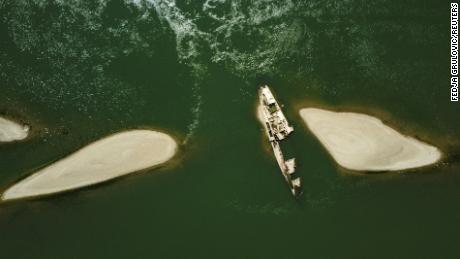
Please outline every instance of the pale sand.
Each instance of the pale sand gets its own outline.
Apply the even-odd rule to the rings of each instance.
[[[7,119],[0,117],[0,142],[8,142],[25,139],[28,135],[29,127],[24,125],[21,125],[17,123]]]
[[[405,136],[393,129],[383,124],[381,120],[371,116],[357,113],[345,112],[335,112],[314,108],[301,109],[299,113],[309,128],[332,156],[338,164],[347,169],[362,171],[390,171],[407,169],[425,166],[437,162],[441,157],[441,153],[436,147],[429,145],[411,137]]]
[[[102,139],[90,144],[67,157],[40,170],[11,187],[3,193],[2,200],[7,200],[49,194],[78,188],[109,180],[130,173],[164,163],[173,157],[177,149],[177,145],[174,139],[164,133],[148,130],[133,130],[116,134]]]

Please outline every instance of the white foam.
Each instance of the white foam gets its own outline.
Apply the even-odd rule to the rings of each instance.
[[[249,74],[274,72],[277,62],[291,52],[297,50],[296,46],[304,31],[304,27],[298,26],[295,22],[286,23],[284,17],[288,17],[291,11],[295,9],[294,3],[290,0],[282,2],[275,0],[239,1],[209,0],[204,2],[201,8],[202,13],[197,16],[179,8],[175,0],[149,0],[159,17],[164,20],[175,34],[176,40],[176,48],[180,62],[189,66],[196,81],[193,85],[193,96],[195,100],[192,109],[193,118],[191,123],[188,127],[188,132],[184,142],[189,140],[199,126],[202,100],[200,84],[208,68],[208,62],[223,64],[232,73],[244,78]],[[253,33],[249,37],[262,37],[253,49],[239,49],[234,46],[233,37],[236,33]],[[206,17],[214,21],[216,25],[203,28],[199,28],[195,21],[201,17]],[[265,22],[273,22],[275,26],[265,26]],[[202,48],[211,53],[201,53]],[[140,4],[140,0],[134,0],[135,4]],[[203,59],[210,54],[210,60]]]
[[[229,71],[243,77],[250,73],[273,72],[276,64],[281,58],[285,58],[287,53],[298,50],[294,45],[298,42],[305,31],[304,27],[300,26],[288,16],[296,7],[292,0],[282,2],[275,0],[243,1],[208,0],[203,3],[200,16],[207,17],[215,21],[218,26],[200,29],[187,11],[180,9],[174,0],[148,0],[154,7],[158,15],[165,20],[176,35],[176,45],[180,61],[194,67],[205,70],[207,65],[199,60],[200,54],[200,44],[207,44],[203,49],[211,51],[211,62],[224,64]],[[239,50],[233,45],[232,38],[235,33],[252,33],[246,37],[262,37],[254,49]],[[267,26],[263,24],[269,22],[275,24]]]

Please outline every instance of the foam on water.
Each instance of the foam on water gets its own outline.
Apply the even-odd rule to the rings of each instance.
[[[241,77],[245,78],[250,75],[264,73],[272,73],[276,71],[276,63],[281,59],[285,57],[286,51],[296,49],[289,46],[298,40],[300,35],[296,35],[291,33],[293,29],[298,33],[301,28],[296,26],[296,22],[291,19],[283,19],[292,11],[294,6],[291,0],[283,2],[267,0],[256,1],[249,3],[245,1],[231,1],[230,8],[226,9],[222,7],[227,1],[208,0],[203,6],[204,15],[214,20],[219,25],[214,30],[210,32],[213,36],[209,42],[212,53],[211,62],[224,64],[229,71]],[[218,11],[227,10],[222,16],[218,16]],[[286,35],[288,33],[293,35]]]
[[[299,24],[297,20],[291,16],[295,10],[295,6],[292,0],[280,2],[275,0],[243,1],[207,0],[203,3],[198,14],[182,9],[177,5],[175,0],[148,0],[153,6],[160,17],[165,20],[176,35],[177,51],[181,62],[189,65],[199,71],[206,70],[209,61],[223,65],[231,72],[242,77],[256,73],[272,73],[276,71],[276,63],[297,50],[295,46],[307,32],[305,26]],[[209,24],[205,27],[198,24]],[[139,4],[140,0],[133,0]],[[202,60],[206,56],[211,58]],[[203,50],[211,53],[202,53]]]
[[[187,133],[183,143],[185,144],[194,134],[199,125],[202,102],[202,97],[200,93],[200,85],[206,69],[202,63],[197,61],[199,57],[198,45],[201,40],[199,39],[207,38],[206,34],[197,29],[197,27],[191,20],[186,18],[181,11],[176,5],[175,1],[156,1],[150,0],[159,16],[165,20],[176,35],[176,46],[179,59],[179,62],[186,64],[191,68],[196,81],[193,85],[192,92],[193,92],[194,104],[191,110],[193,117],[191,124],[189,124]]]
[[[221,64],[230,72],[238,76],[244,80],[257,74],[275,73],[278,62],[297,51],[296,45],[305,32],[305,28],[299,25],[296,20],[288,17],[295,8],[294,3],[290,0],[282,2],[274,0],[262,0],[250,2],[244,1],[206,0],[198,11],[198,15],[188,10],[184,10],[179,7],[175,0],[147,0],[151,4],[160,18],[165,21],[176,36],[176,46],[180,64],[185,64],[191,68],[196,81],[193,86],[194,104],[192,108],[193,120],[189,126],[185,143],[192,136],[199,125],[202,104],[201,83],[207,72],[209,63]],[[137,5],[141,4],[141,0],[133,0]],[[198,24],[210,24],[205,28]],[[192,5],[191,0],[187,4]]]

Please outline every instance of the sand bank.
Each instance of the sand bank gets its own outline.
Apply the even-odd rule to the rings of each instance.
[[[0,142],[8,142],[25,139],[28,135],[29,129],[29,127],[25,125],[21,125],[17,123],[7,119],[0,117]]]
[[[393,129],[383,124],[381,120],[371,116],[357,113],[345,112],[335,112],[313,108],[300,109],[300,114],[308,127],[332,156],[338,164],[348,169],[362,171],[387,171],[400,170],[419,167],[431,164],[436,162],[441,158],[441,153],[436,147],[429,145],[411,137],[405,136]]]
[[[65,158],[40,170],[11,187],[3,193],[2,200],[7,200],[54,193],[78,188],[109,180],[123,175],[160,164],[165,162],[172,158],[176,152],[177,146],[173,138],[163,133],[149,130],[132,130],[112,135],[97,141],[87,146]]]

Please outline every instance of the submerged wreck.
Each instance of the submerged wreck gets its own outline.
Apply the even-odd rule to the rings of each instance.
[[[290,126],[280,107],[268,86],[263,86],[259,88],[260,111],[266,134],[272,147],[274,154],[282,174],[289,186],[293,195],[296,197],[300,196],[302,192],[301,178],[295,175],[296,164],[295,163],[295,158],[285,160],[280,143],[289,136],[294,130],[292,126]]]

